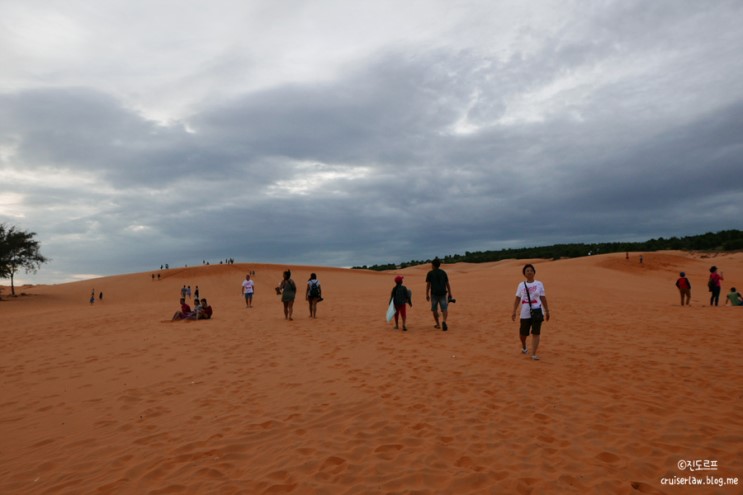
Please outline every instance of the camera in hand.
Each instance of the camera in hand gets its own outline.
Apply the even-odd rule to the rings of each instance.
[[[448,302],[451,303],[456,303],[456,299],[455,299],[450,296],[448,296]]]

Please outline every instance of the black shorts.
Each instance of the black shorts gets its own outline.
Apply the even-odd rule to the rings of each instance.
[[[531,328],[531,335],[540,335],[543,321],[544,320],[534,321],[531,319],[520,319],[520,335],[524,336],[528,336]]]

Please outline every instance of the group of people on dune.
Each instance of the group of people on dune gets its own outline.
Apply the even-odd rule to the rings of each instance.
[[[710,295],[709,306],[718,306],[722,288],[722,283],[725,279],[723,273],[719,271],[717,266],[712,266],[709,270],[710,273],[707,284]],[[691,295],[691,284],[685,272],[680,272],[680,275],[675,284],[679,291],[680,296],[681,306],[690,305]],[[734,286],[731,288],[725,299],[725,305],[729,304],[733,306],[743,307],[743,297]]]
[[[535,360],[540,360],[537,351],[539,345],[542,323],[551,319],[543,283],[535,279],[536,270],[533,264],[526,264],[522,270],[525,280],[517,286],[513,307],[512,320],[520,319],[519,332],[521,343],[521,352]],[[431,303],[431,309],[435,324],[434,328],[448,331],[448,305],[455,302],[447,273],[440,268],[442,262],[437,258],[432,261],[432,268],[426,275],[426,300]],[[399,320],[402,319],[402,330],[407,331],[407,321],[406,306],[412,306],[412,293],[403,284],[403,276],[397,275],[388,303],[390,307],[388,321],[395,317],[395,329],[399,329]],[[298,290],[297,285],[291,276],[291,271],[287,269],[283,273],[282,279],[275,289],[276,295],[281,296],[285,320],[293,320],[293,308]],[[174,314],[173,320],[188,320],[211,319],[213,312],[206,299],[196,300],[196,306],[192,311],[183,296],[180,300],[181,309]],[[322,288],[316,274],[312,273],[305,287],[305,299],[308,304],[310,318],[317,318],[317,304],[323,300]],[[252,308],[255,284],[251,277],[252,273],[247,274],[241,285],[241,293],[244,297],[247,310]],[[528,335],[532,336],[530,353],[527,345]]]
[[[172,318],[172,321],[183,320],[196,320],[211,319],[213,313],[213,309],[208,303],[206,298],[198,299],[197,297],[194,301],[195,304],[193,309],[186,303],[186,299],[182,297],[180,300],[180,310],[175,312]]]
[[[521,344],[521,353],[528,356],[530,352],[527,346],[527,339],[531,334],[531,359],[536,361],[540,359],[537,353],[540,341],[542,322],[550,320],[550,313],[543,283],[535,279],[536,270],[533,264],[527,264],[521,269],[525,280],[519,283],[516,289],[512,315],[512,320],[519,318],[519,333]],[[426,275],[426,301],[430,301],[432,314],[435,323],[434,328],[448,331],[448,305],[455,302],[447,273],[440,268],[442,262],[436,257],[432,262],[432,268]],[[388,322],[394,317],[395,323],[394,329],[399,329],[399,320],[402,319],[402,331],[407,331],[406,316],[406,305],[412,306],[412,292],[403,285],[404,276],[398,275],[395,279],[395,286],[392,290],[390,295],[388,315]]]

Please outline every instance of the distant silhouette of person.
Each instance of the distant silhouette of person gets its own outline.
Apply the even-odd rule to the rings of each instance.
[[[91,305],[94,304],[95,300],[95,289],[92,289],[91,292],[90,299],[90,303]]]
[[[743,296],[737,291],[735,287],[731,287],[730,291],[727,295],[725,303],[727,306],[728,302],[733,306],[743,306]]]
[[[644,259],[643,255],[640,255],[639,259],[639,263],[642,264],[643,264]]]
[[[718,269],[716,266],[712,266],[709,270],[710,272],[710,276],[708,282],[708,288],[711,293],[710,302],[710,306],[718,306],[721,289],[721,281],[725,279],[722,272],[718,273]]]
[[[199,299],[199,289],[198,285],[195,286],[194,295],[195,299]]]
[[[186,295],[188,297],[186,298],[190,300],[192,295],[191,286],[189,285],[186,290]]]
[[[181,298],[185,299],[186,297],[187,290],[185,285],[184,284],[180,292],[181,294]]]
[[[153,282],[154,280],[155,282],[155,276],[154,272],[151,276]]]
[[[317,318],[317,303],[323,300],[321,286],[316,274],[312,273],[308,281],[305,295],[308,302],[309,308],[310,318]]]
[[[679,290],[681,301],[682,306],[690,304],[691,289],[691,285],[689,280],[686,276],[685,272],[680,272],[680,276],[676,282],[676,286]]]
[[[407,331],[406,320],[406,303],[412,307],[411,293],[403,284],[403,276],[399,275],[394,278],[395,284],[391,292],[390,300],[393,304],[395,309],[395,324],[394,328],[399,329],[399,318],[402,318],[403,331]]]
[[[296,284],[291,278],[291,270],[286,270],[283,274],[283,278],[280,284],[276,289],[278,294],[281,294],[284,308],[284,315],[286,320],[293,320],[293,306],[296,295]]]
[[[101,301],[102,303],[103,299],[103,293],[102,290],[99,294],[99,301]]]
[[[158,282],[161,278],[161,276],[158,272],[157,276]]]
[[[435,328],[442,328],[443,331],[447,331],[448,303],[454,302],[447,273],[440,268],[441,262],[437,257],[432,262],[433,269],[427,273],[426,280],[426,300],[431,302],[431,307],[435,323]],[[440,306],[443,319],[440,327],[438,308]]]

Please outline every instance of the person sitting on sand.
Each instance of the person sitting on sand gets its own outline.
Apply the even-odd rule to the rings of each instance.
[[[399,317],[402,317],[403,331],[407,331],[406,320],[406,304],[409,304],[412,308],[411,292],[402,284],[403,280],[403,276],[397,275],[394,280],[396,285],[392,290],[390,300],[393,304],[395,309],[395,324],[394,329],[398,329]]]
[[[522,346],[521,353],[528,354],[526,341],[531,329],[532,339],[532,360],[539,360],[537,353],[540,339],[542,319],[549,321],[550,315],[543,285],[540,281],[535,280],[535,269],[532,264],[528,264],[523,267],[522,272],[527,281],[518,284],[513,308],[512,321],[516,319],[517,311],[520,306],[520,338]]]
[[[191,313],[191,309],[189,305],[185,303],[185,298],[181,298],[180,301],[181,309],[174,314],[171,321],[174,321],[188,318]]]
[[[729,301],[732,306],[743,306],[743,296],[737,291],[735,287],[731,287],[730,291],[727,295],[725,303],[727,305]]]
[[[188,318],[193,320],[200,319],[200,316],[202,312],[202,308],[201,303],[197,298],[195,301],[195,305],[192,312],[189,314]]]
[[[201,311],[198,316],[198,319],[210,319],[212,318],[213,310],[211,306],[207,303],[207,299],[203,298],[201,300]]]

